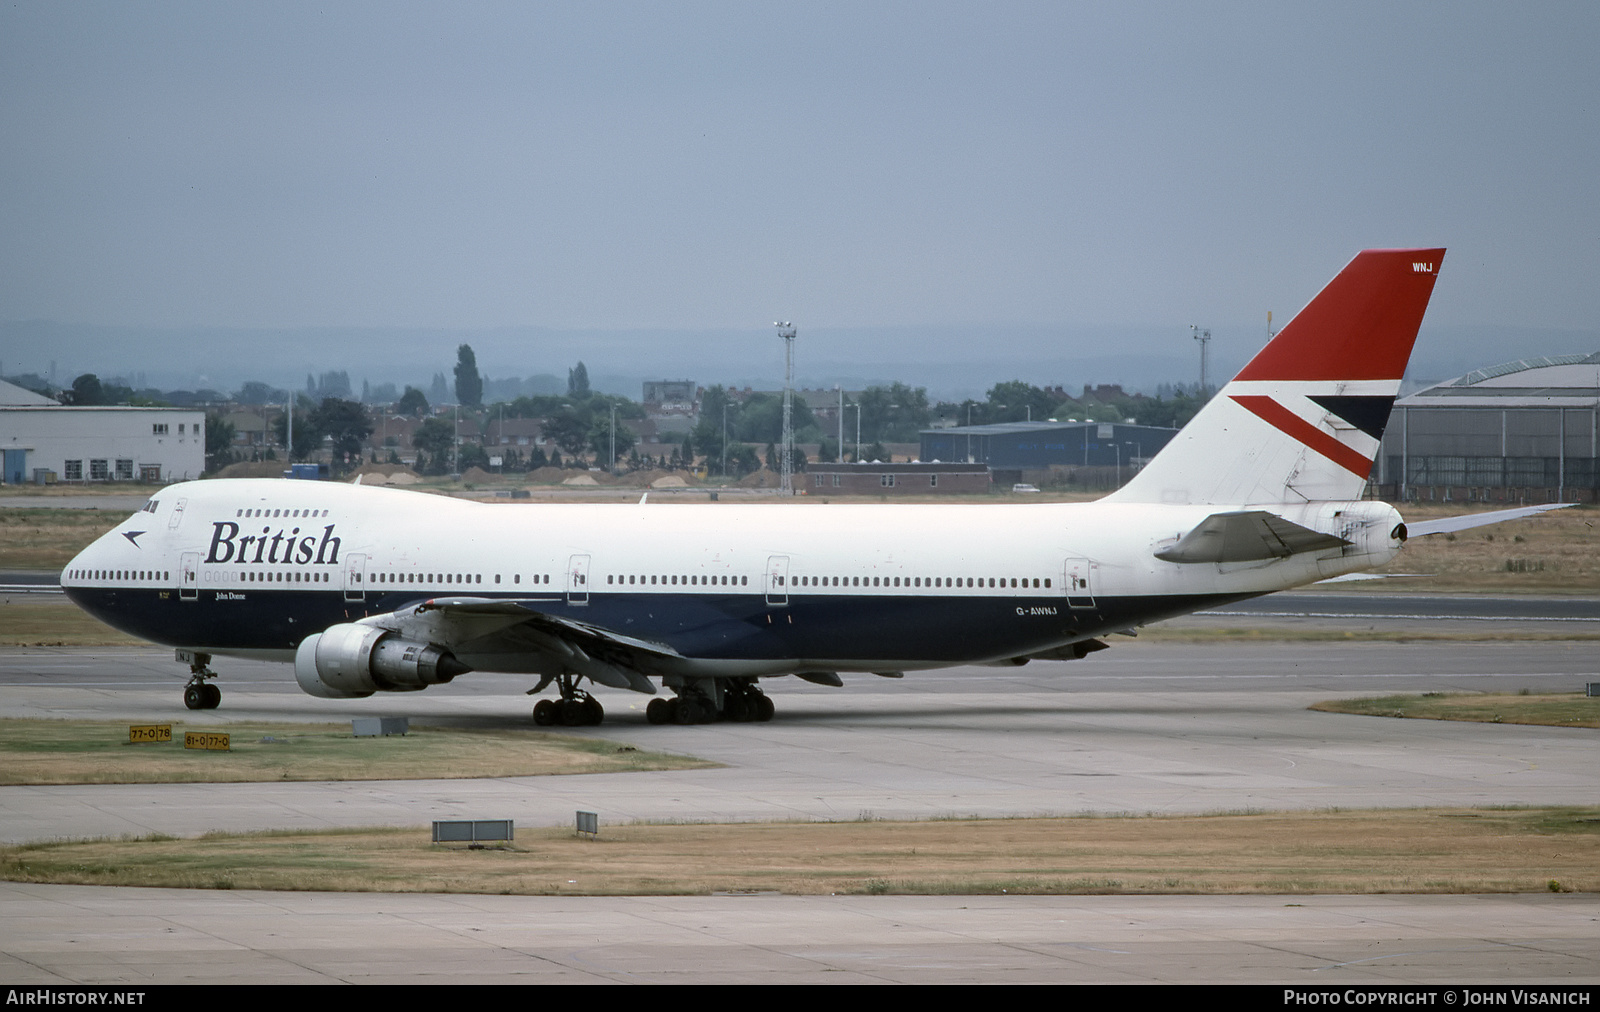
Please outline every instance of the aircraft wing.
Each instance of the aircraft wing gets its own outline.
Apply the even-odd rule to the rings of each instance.
[[[1548,511],[1573,506],[1577,503],[1548,504],[1457,516],[1406,524],[1406,537],[1418,537],[1459,531],[1537,515]]]
[[[1174,563],[1217,563],[1255,561],[1286,557],[1293,554],[1338,548],[1351,543],[1345,539],[1313,530],[1268,512],[1258,510],[1211,514],[1176,543],[1155,553],[1157,558]]]
[[[655,695],[656,690],[646,674],[661,674],[686,658],[667,644],[622,634],[608,628],[542,612],[536,600],[440,596],[400,611],[364,618],[363,623],[394,629],[412,638],[443,644],[460,653],[492,653],[519,652],[537,655],[557,669],[568,669],[606,685]]]

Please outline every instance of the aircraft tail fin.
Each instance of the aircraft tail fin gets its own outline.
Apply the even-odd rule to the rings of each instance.
[[[1353,500],[1359,498],[1372,466],[1442,261],[1444,249],[1368,250],[1357,255],[1160,453],[1124,487],[1107,498],[1114,501],[1216,504],[1255,504]]]

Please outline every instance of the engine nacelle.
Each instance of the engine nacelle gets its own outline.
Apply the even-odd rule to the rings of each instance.
[[[305,693],[323,698],[363,698],[379,691],[412,691],[447,682],[470,669],[441,647],[405,640],[389,630],[360,624],[339,624],[305,639],[297,649],[294,667],[297,682]]]

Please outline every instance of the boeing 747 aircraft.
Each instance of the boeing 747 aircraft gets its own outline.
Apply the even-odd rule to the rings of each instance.
[[[1360,498],[1440,267],[1443,249],[1370,250],[1360,254],[1124,488],[1093,503],[975,505],[483,504],[389,489],[283,480],[214,480],[171,485],[69,563],[60,582],[79,606],[116,628],[176,648],[193,673],[183,697],[190,708],[217,707],[215,654],[289,661],[304,692],[333,699],[422,689],[474,671],[527,673],[560,690],[533,710],[539,724],[598,724],[603,710],[582,682],[655,694],[657,680],[674,695],[650,701],[651,722],[771,719],[773,706],[759,682],[785,675],[838,686],[841,672],[888,674],[955,665],[1007,665],[1076,659],[1103,648],[1108,633],[1381,565],[1399,553],[1407,537],[1526,516],[1540,506],[1407,527],[1393,506]]]

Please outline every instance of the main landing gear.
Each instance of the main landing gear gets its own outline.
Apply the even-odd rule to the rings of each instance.
[[[542,699],[534,706],[533,719],[538,726],[591,726],[601,724],[605,713],[599,701],[587,692],[578,688],[576,684],[578,675],[565,674],[555,677],[562,696],[559,700]],[[552,679],[547,678],[528,694],[542,692]]]
[[[754,677],[728,680],[697,679],[687,684],[671,686],[677,694],[675,698],[656,698],[651,700],[646,709],[647,720],[653,724],[698,724],[726,720],[736,722],[763,722],[771,720],[775,712],[774,704],[757,685]]]
[[[217,673],[208,668],[211,655],[183,650],[177,650],[176,660],[190,664],[191,677],[183,692],[183,700],[186,707],[191,710],[216,709],[221,702],[221,689],[205,680],[217,677]]]

